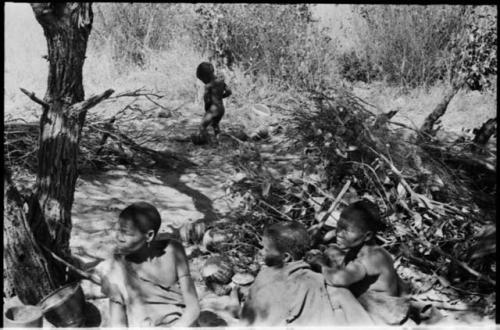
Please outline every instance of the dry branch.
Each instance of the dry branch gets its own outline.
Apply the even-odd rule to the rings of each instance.
[[[42,248],[46,251],[56,260],[60,262],[66,266],[70,269],[78,274],[84,278],[89,280],[94,283],[101,286],[101,282],[99,277],[94,274],[82,270],[58,256],[56,254],[46,247],[42,245]]]
[[[459,90],[458,88],[453,88],[448,91],[443,98],[443,99],[427,117],[424,121],[423,125],[421,126],[420,130],[422,134],[427,135],[434,136],[435,132],[433,128],[438,119],[443,116],[447,109],[449,103]]]
[[[72,105],[70,111],[73,112],[73,111],[77,114],[84,112],[95,106],[101,102],[109,97],[114,91],[113,89],[109,89],[107,90],[101,94],[93,96],[86,100],[82,101]]]
[[[42,100],[37,97],[36,96],[34,92],[30,92],[23,88],[20,88],[21,91],[25,94],[32,100],[40,105],[45,109],[47,109],[49,108],[49,104]]]
[[[486,145],[486,144],[490,138],[496,131],[497,124],[496,119],[496,117],[488,120],[484,123],[483,124],[479,129],[475,130],[475,136],[473,140],[473,142],[477,144],[482,146]]]
[[[460,260],[448,253],[447,253],[437,246],[433,246],[430,242],[421,240],[416,238],[414,239],[424,246],[425,246],[430,248],[440,254],[444,257],[449,259],[461,267],[472,275],[477,277],[478,278],[485,280],[491,284],[496,285],[496,281],[483,274],[480,273],[472,268],[464,262]]]

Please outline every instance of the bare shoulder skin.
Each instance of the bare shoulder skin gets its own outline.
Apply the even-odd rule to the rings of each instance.
[[[360,250],[356,258],[345,266],[340,268],[325,268],[323,273],[328,284],[335,286],[347,287],[361,281],[367,277],[372,277],[376,279],[367,289],[370,290],[384,292],[392,296],[397,295],[397,274],[394,268],[392,258],[386,250],[379,246],[373,245],[364,245]]]
[[[368,276],[378,276],[376,281],[370,285],[369,290],[385,292],[392,296],[397,295],[398,277],[394,267],[394,262],[390,254],[382,247],[375,245],[364,245],[361,249],[357,259],[365,268]]]

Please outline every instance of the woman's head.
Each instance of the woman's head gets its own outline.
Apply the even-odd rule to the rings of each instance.
[[[262,254],[263,254],[265,263],[269,266],[281,266],[286,262],[298,260],[302,259],[310,246],[310,239],[306,228],[301,223],[293,221],[295,222],[286,222],[274,224],[265,229],[262,242],[263,246]]]
[[[337,243],[340,248],[346,249],[355,247],[365,243],[373,238],[374,234],[382,228],[383,224],[380,219],[378,207],[373,203],[366,200],[362,200],[351,204],[342,211],[337,226]]]
[[[151,204],[143,202],[138,202],[127,207],[119,214],[118,230],[116,234],[116,244],[121,253],[131,253],[138,250],[146,244],[152,241],[160,228],[161,222],[161,217],[157,209]]]

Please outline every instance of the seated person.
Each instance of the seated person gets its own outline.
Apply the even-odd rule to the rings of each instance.
[[[306,325],[315,326],[338,324],[326,290],[323,276],[312,271],[307,263],[302,260],[311,243],[306,228],[298,222],[286,222],[271,225],[265,230],[262,242],[263,248],[261,252],[264,258],[265,266],[261,269],[254,282],[250,287],[248,296],[242,307],[241,317],[243,325],[277,326],[292,325]]]
[[[392,257],[385,249],[377,245],[374,240],[374,235],[382,226],[377,207],[369,201],[363,200],[351,204],[342,211],[337,225],[336,242],[338,247],[346,253],[342,265],[334,262],[335,257],[329,260],[330,264],[323,267],[323,274],[328,285],[347,288],[351,291],[368,313],[375,323],[398,324],[406,320],[409,306],[405,298],[400,298],[399,286],[400,280],[394,268]],[[349,307],[342,304],[345,313],[350,314]]]
[[[96,269],[102,280],[102,290],[110,299],[110,326],[115,327],[174,326],[192,326],[199,316],[199,307],[197,295],[190,273],[184,249],[181,243],[171,239],[155,240],[161,221],[160,215],[156,208],[148,203],[140,202],[128,206],[120,213],[116,235],[116,245],[114,257],[107,260]]]

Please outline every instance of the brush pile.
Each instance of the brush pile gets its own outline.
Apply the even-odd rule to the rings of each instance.
[[[375,202],[380,209],[388,229],[377,236],[381,244],[396,256],[397,262],[403,265],[415,265],[423,272],[431,275],[442,285],[453,288],[467,295],[471,293],[489,295],[496,285],[495,236],[496,152],[477,146],[472,139],[462,137],[457,140],[419,139],[420,132],[390,121],[395,111],[375,115],[369,111],[370,105],[344,90],[304,92],[297,97],[298,110],[294,112],[291,129],[280,136],[275,134],[264,143],[243,143],[240,154],[232,160],[240,170],[233,180],[232,192],[244,199],[244,214],[253,233],[262,233],[264,226],[272,222],[296,220],[307,226],[313,237],[315,248],[333,241],[336,224],[341,210],[345,205],[362,198]],[[241,236],[245,229],[234,223]],[[483,202],[478,202],[479,194]]]
[[[119,164],[132,165],[140,161],[153,162],[176,157],[172,154],[167,152],[158,152],[148,147],[166,140],[157,132],[159,128],[152,124],[159,117],[172,115],[170,110],[163,107],[158,101],[163,97],[143,89],[138,89],[116,95],[103,102],[104,109],[112,111],[88,112],[83,130],[80,143],[79,164],[79,169],[101,169]],[[6,164],[12,168],[23,169],[36,174],[37,160],[37,150],[39,134],[39,122],[27,122],[23,120],[7,117],[4,126],[5,148],[4,155]]]

